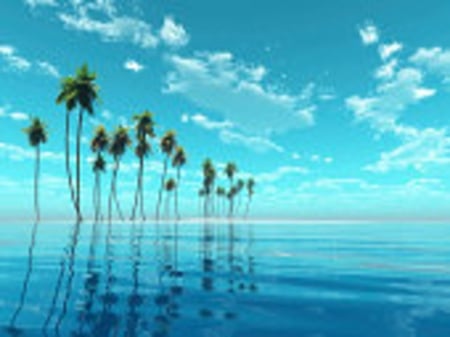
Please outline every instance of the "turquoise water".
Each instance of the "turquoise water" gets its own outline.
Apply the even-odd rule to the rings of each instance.
[[[381,337],[399,336],[450,337],[450,225],[426,224],[295,225],[289,224],[159,224],[82,224],[0,224],[0,336],[242,336]]]

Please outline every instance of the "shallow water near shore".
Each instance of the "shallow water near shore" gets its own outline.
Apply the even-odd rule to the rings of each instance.
[[[450,224],[264,224],[162,223],[158,225],[150,222],[130,224],[0,224],[0,336],[263,336],[359,337],[402,336],[450,337]]]

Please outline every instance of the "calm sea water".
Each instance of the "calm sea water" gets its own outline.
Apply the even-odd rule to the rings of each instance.
[[[450,225],[422,224],[301,225],[233,224],[159,224],[96,224],[84,223],[80,225],[34,224],[0,224],[0,336],[7,336],[244,336],[379,337],[450,337]]]

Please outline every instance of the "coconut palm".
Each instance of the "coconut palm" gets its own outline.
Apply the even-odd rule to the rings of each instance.
[[[208,216],[211,209],[211,195],[213,194],[216,175],[216,172],[212,161],[208,158],[204,160],[202,165],[203,177],[203,189],[205,194],[204,207],[204,217]]]
[[[122,126],[118,126],[113,135],[111,140],[109,149],[109,153],[113,156],[115,165],[114,165],[112,177],[111,182],[111,187],[109,199],[108,206],[109,221],[111,221],[112,203],[114,199],[116,207],[118,213],[121,220],[125,220],[124,219],[117,196],[117,190],[116,186],[117,180],[117,176],[120,166],[120,161],[126,150],[131,144],[131,140],[128,134],[128,129]]]
[[[96,74],[89,71],[87,64],[77,69],[75,77],[69,76],[62,79],[61,84],[61,90],[56,99],[57,104],[65,103],[66,109],[66,133],[65,137],[66,149],[66,171],[67,171],[72,200],[79,220],[82,218],[80,200],[80,190],[81,176],[80,165],[81,161],[80,158],[81,140],[83,121],[83,115],[86,110],[91,116],[94,112],[94,104],[98,97],[98,87],[94,82],[96,79]],[[76,192],[74,192],[70,164],[69,137],[70,137],[70,112],[77,107],[79,108],[77,132],[76,137]]]
[[[247,195],[248,199],[245,213],[245,217],[247,217],[249,213],[250,206],[254,192],[254,188],[255,182],[253,178],[249,178],[246,183]]]
[[[221,204],[223,200],[225,195],[226,195],[226,191],[224,187],[218,186],[216,189],[216,195],[218,199],[217,200],[217,212],[219,216],[220,214],[220,210],[224,208],[222,207],[221,209]]]
[[[176,150],[175,148],[175,153],[172,159],[172,165],[177,171],[177,184],[176,188],[174,192],[175,204],[175,212],[178,220],[180,217],[178,206],[178,191],[181,179],[181,167],[185,165],[186,161],[186,154],[183,147],[179,146],[177,146]]]
[[[100,125],[95,129],[93,138],[92,138],[90,146],[92,151],[97,154],[96,158],[93,163],[93,171],[95,175],[95,181],[93,195],[95,215],[95,220],[97,221],[100,215],[101,209],[101,173],[104,173],[106,168],[106,163],[103,156],[103,152],[107,149],[109,142],[109,138],[106,130],[104,126]]]
[[[243,179],[238,179],[236,186],[237,193],[238,197],[238,201],[236,207],[236,213],[238,213],[239,212],[242,201],[242,197],[241,193],[245,186],[245,183]]]
[[[166,212],[165,211],[166,215],[168,218],[170,214],[170,201],[171,195],[173,191],[176,191],[177,186],[177,182],[172,178],[171,178],[166,181],[164,188],[167,194],[166,199],[166,208],[165,206]]]
[[[167,172],[167,168],[169,159],[176,146],[176,135],[175,131],[171,130],[166,132],[163,136],[160,141],[160,147],[162,152],[165,156],[163,167],[163,171],[161,177],[161,183],[158,195],[158,198],[156,208],[156,219],[158,220],[159,218],[162,199],[162,195],[166,178]]]
[[[140,203],[141,217],[145,220],[144,207],[143,182],[144,170],[144,161],[145,159],[151,151],[151,146],[149,142],[148,143],[148,138],[155,138],[154,128],[155,122],[154,124],[152,112],[146,111],[142,113],[134,116],[133,118],[136,123],[135,127],[137,142],[135,149],[135,154],[139,160],[139,169],[137,177],[137,185],[135,193],[134,204],[131,216],[131,220],[134,220],[135,218],[139,202]]]
[[[231,216],[233,212],[234,202],[233,198],[235,194],[236,193],[231,193],[233,182],[234,177],[238,170],[237,165],[233,162],[228,162],[225,167],[224,171],[226,175],[229,180],[229,191],[227,195],[229,200],[229,216]]]
[[[36,158],[34,180],[34,203],[36,219],[38,222],[40,218],[40,213],[38,195],[39,180],[40,168],[40,148],[41,144],[46,143],[48,137],[45,124],[38,118],[34,118],[31,123],[29,127],[23,130],[27,134],[28,138],[29,144],[36,149]]]

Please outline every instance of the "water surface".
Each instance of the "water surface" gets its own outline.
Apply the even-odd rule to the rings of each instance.
[[[450,225],[434,224],[307,224],[178,224],[173,223],[99,224],[5,224],[0,224],[0,336],[229,336],[394,337],[450,337]]]

